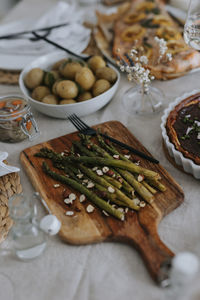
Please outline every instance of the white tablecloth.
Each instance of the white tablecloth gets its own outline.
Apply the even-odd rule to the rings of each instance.
[[[49,240],[46,252],[39,258],[26,264],[11,257],[0,258],[0,271],[9,277],[13,284],[13,288],[10,287],[10,296],[15,300],[59,300],[63,299],[72,300],[122,300],[136,299],[141,300],[157,300],[164,299],[164,292],[152,280],[139,254],[129,245],[106,243],[84,246],[73,246],[62,243],[58,237],[53,237]],[[117,93],[111,102],[104,109],[84,118],[88,124],[92,125],[111,120],[117,120],[123,123],[161,163],[182,187],[185,194],[185,201],[181,206],[164,218],[159,227],[159,233],[162,240],[173,252],[186,251],[192,251],[200,255],[200,219],[199,214],[200,210],[199,181],[190,176],[183,173],[170,164],[163,153],[160,125],[162,113],[146,118],[130,116],[123,111],[121,105],[122,94],[130,86],[123,76]],[[15,144],[0,143],[0,150],[9,152],[9,163],[20,167],[19,155],[22,150],[33,145],[74,131],[74,127],[69,122],[48,117],[33,110],[42,134],[32,145],[28,140]],[[199,87],[200,74],[196,73],[177,79],[165,82],[156,82],[152,84],[162,89],[166,96],[165,108],[175,97]],[[25,15],[38,16],[55,1],[24,0],[11,12],[6,21],[15,20]],[[193,285],[187,288],[189,295],[184,299],[200,299],[200,293],[198,289],[200,278],[197,278]],[[34,191],[24,171],[20,172],[24,193],[29,198]],[[0,95],[19,92],[19,87],[2,85],[0,89]],[[191,297],[191,289],[195,292],[197,298]],[[5,288],[0,285],[0,292]],[[44,212],[41,204],[40,211]]]

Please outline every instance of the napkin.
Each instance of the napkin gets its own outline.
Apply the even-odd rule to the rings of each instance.
[[[8,157],[8,153],[6,152],[1,152],[0,150],[0,177],[6,175],[10,173],[17,172],[21,171],[20,170],[19,168],[8,165],[6,165],[3,161]]]
[[[63,23],[70,23],[66,26],[62,27],[52,30],[48,36],[49,39],[70,50],[77,53],[81,53],[87,46],[89,42],[91,31],[90,29],[86,28],[82,25],[84,18],[84,12],[79,9],[74,3],[70,4],[62,1],[60,1],[38,19],[36,21],[23,19],[19,21],[12,24],[8,24],[0,26],[0,35],[5,35],[10,33],[23,31],[26,30],[35,30],[39,28],[47,27],[57,25]],[[57,49],[55,47],[42,40],[38,41],[32,41],[28,38],[33,38],[33,34],[26,34],[19,38],[8,40],[0,40],[0,52],[8,54],[31,55],[40,55],[48,53]],[[41,35],[45,34],[45,31],[40,31],[39,34]]]
[[[189,5],[189,1],[191,0],[171,0],[170,3],[172,6],[179,8],[185,11],[187,11]]]

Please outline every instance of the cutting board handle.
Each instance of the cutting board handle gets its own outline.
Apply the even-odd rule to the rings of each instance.
[[[168,274],[164,271],[170,266],[171,260],[175,254],[161,241],[157,231],[157,226],[152,224],[150,231],[146,228],[141,227],[138,222],[137,230],[134,223],[133,229],[123,232],[121,236],[118,235],[118,240],[132,244],[138,251],[141,255],[153,279],[159,284],[160,284],[166,279]]]

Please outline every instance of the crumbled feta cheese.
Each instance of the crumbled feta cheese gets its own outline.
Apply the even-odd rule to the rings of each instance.
[[[140,161],[139,159],[136,163],[135,161],[135,165],[140,165]]]
[[[94,207],[90,204],[89,204],[86,209],[86,210],[88,213],[92,213],[94,211]]]
[[[56,188],[60,187],[60,184],[55,184],[53,185],[55,189]]]
[[[194,127],[188,127],[186,133],[187,136],[193,128]]]
[[[84,183],[88,183],[89,180],[88,179],[84,179],[82,182]]]
[[[127,206],[125,209],[125,213],[127,213],[129,209]]]
[[[97,167],[93,167],[92,170],[95,171],[99,168]]]
[[[124,155],[125,158],[130,159],[131,156],[129,155]]]
[[[69,198],[72,202],[73,201],[76,199],[76,195],[74,193],[70,193],[72,194],[69,194]]]
[[[112,187],[110,186],[109,185],[108,190],[110,193],[114,193],[115,191],[116,190]]]
[[[143,174],[139,174],[137,180],[138,178],[138,182],[142,182],[144,179],[144,175]]]
[[[85,195],[83,194],[81,194],[79,198],[80,203],[84,202],[86,199]]]
[[[95,186],[93,182],[89,181],[91,182],[88,182],[87,187],[88,188],[93,188]]]
[[[200,131],[197,136],[197,139],[200,140]]]
[[[119,159],[119,155],[118,154],[114,154],[113,157],[115,159]]]
[[[96,172],[98,176],[102,176],[103,174],[102,170],[98,169],[97,168]]]
[[[104,210],[102,210],[102,213],[107,216],[109,216],[109,214]]]
[[[133,200],[134,204],[138,206],[140,204],[140,200],[138,198],[134,198]]]
[[[197,124],[198,127],[200,127],[200,121],[195,120],[194,123]]]
[[[140,207],[145,207],[146,205],[147,204],[143,201],[140,202]]]
[[[67,211],[65,214],[68,216],[73,216],[74,214],[74,212],[72,211]]]
[[[117,209],[117,210],[123,213],[124,211],[125,210],[121,207],[120,207],[118,208]]]
[[[80,173],[76,175],[80,180],[84,175],[81,173]]]
[[[103,173],[107,173],[109,170],[110,169],[106,166],[105,165],[102,169]]]
[[[72,204],[72,200],[68,199],[70,198],[65,198],[64,201],[64,203],[68,204]]]

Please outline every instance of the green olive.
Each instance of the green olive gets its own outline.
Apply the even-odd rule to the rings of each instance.
[[[66,104],[70,104],[75,103],[77,102],[73,99],[63,99],[58,103],[61,105]]]
[[[104,59],[100,56],[97,55],[92,57],[88,60],[88,64],[90,68],[91,68],[93,72],[96,72],[97,69],[101,68],[106,66],[106,61],[105,63]]]
[[[55,82],[59,77],[59,75],[58,71],[51,70],[53,71],[46,72],[44,78],[44,84],[49,87],[51,88]]]
[[[74,81],[67,80],[63,80],[59,82],[58,82],[56,86],[56,91],[58,95],[62,98],[68,99],[72,99],[76,97],[77,97],[78,93],[78,88]]]
[[[43,98],[51,93],[49,88],[45,86],[39,86],[37,87],[33,90],[33,91],[31,95],[32,98],[36,100],[41,101]]]
[[[24,79],[25,84],[29,89],[33,89],[41,85],[43,80],[44,75],[44,71],[42,69],[38,68],[34,68],[30,70],[26,75]]]
[[[110,85],[109,81],[108,81],[104,79],[100,79],[96,81],[92,89],[93,96],[95,97],[103,93],[109,89],[111,85]]]
[[[95,77],[93,73],[90,69],[86,67],[82,67],[76,74],[75,76],[75,80],[85,91],[90,90],[93,85],[95,81]]]
[[[76,61],[72,62],[65,64],[65,65],[60,72],[62,75],[68,79],[74,80],[75,78],[75,76],[77,72],[78,71],[82,68],[81,64],[78,62],[74,62]]]
[[[104,68],[97,69],[96,73],[96,77],[99,79],[104,79],[108,81],[113,84],[116,80],[117,79],[117,75],[115,71],[112,69],[108,67],[102,67]]]
[[[81,94],[80,94],[77,99],[78,102],[80,102],[88,100],[92,98],[93,97],[91,93],[89,92],[85,92]]]
[[[54,105],[58,104],[58,101],[56,96],[51,94],[50,94],[46,96],[42,99],[43,104],[44,103],[49,104],[56,104]]]

